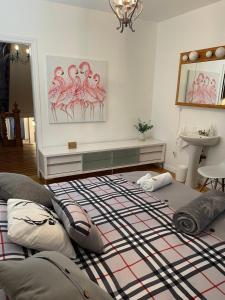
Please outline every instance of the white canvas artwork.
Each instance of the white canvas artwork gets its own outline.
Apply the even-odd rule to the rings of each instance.
[[[105,121],[106,115],[107,93],[107,62],[83,59],[61,57],[51,56],[47,56],[47,68],[48,90],[49,122],[52,123],[88,122],[100,122]]]

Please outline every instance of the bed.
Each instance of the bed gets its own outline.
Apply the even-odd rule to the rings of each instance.
[[[101,255],[93,254],[75,245],[76,257],[75,262],[88,276],[92,280],[109,293],[116,300],[124,299],[141,300],[153,299],[157,300],[184,299],[208,299],[219,300],[225,299],[225,241],[212,234],[204,232],[198,237],[193,237],[177,232],[171,221],[174,211],[165,201],[161,201],[155,194],[144,192],[134,184],[120,176],[112,175],[110,176],[96,177],[80,180],[51,184],[47,187],[53,191],[55,195],[61,199],[72,199],[77,201],[81,206],[85,208],[100,231],[105,245],[105,253]],[[33,251],[11,243],[7,238],[6,203],[0,200],[0,219],[1,230],[0,234],[1,244],[1,260],[15,259],[20,260],[32,255]],[[1,292],[0,300],[6,299],[3,292]]]

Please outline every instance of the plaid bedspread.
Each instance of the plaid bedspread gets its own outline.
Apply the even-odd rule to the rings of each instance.
[[[212,235],[204,234],[196,238],[179,233],[175,230],[171,220],[174,212],[168,205],[155,198],[149,193],[143,191],[120,177],[114,176],[106,176],[53,184],[48,186],[60,199],[73,199],[86,209],[99,229],[105,244],[105,254],[97,255],[75,246],[77,256],[76,263],[86,272],[90,279],[109,292],[112,297],[117,300],[124,299],[140,300],[149,299],[161,300],[180,299],[207,299],[220,300],[225,299],[225,243]],[[30,251],[9,242],[6,235],[5,203],[0,202],[1,220],[1,230],[0,234],[1,242],[1,259],[21,259],[31,254]]]

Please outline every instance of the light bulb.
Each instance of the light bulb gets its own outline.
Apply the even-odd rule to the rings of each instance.
[[[132,6],[135,6],[137,1],[136,0],[132,0],[130,1]]]
[[[123,4],[123,0],[114,0],[114,4],[120,6],[124,5]]]
[[[29,55],[30,55],[30,49],[28,47],[26,50],[26,54]]]
[[[19,46],[17,45],[15,45],[15,50],[18,51],[19,51]]]
[[[122,19],[123,17],[123,15],[120,8],[118,7],[116,7],[116,12],[118,16],[118,17]]]

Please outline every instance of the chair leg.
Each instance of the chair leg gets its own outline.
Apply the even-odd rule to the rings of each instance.
[[[201,193],[203,189],[207,184],[209,180],[209,178],[207,178],[200,189],[200,191]]]
[[[218,183],[218,179],[215,179],[214,189],[216,190],[217,188]]]

